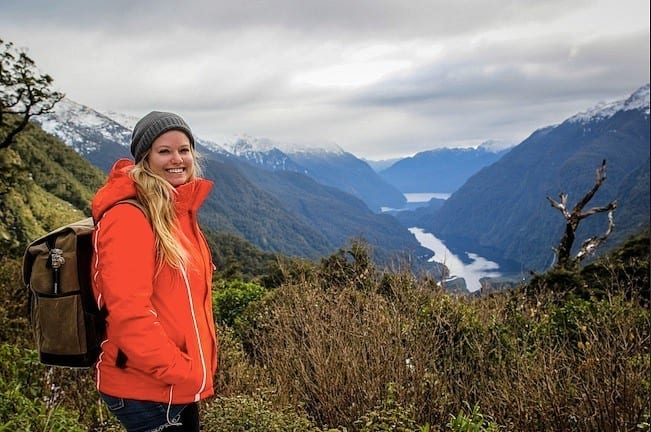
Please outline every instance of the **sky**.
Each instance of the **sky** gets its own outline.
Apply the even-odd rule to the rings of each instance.
[[[0,0],[0,38],[27,52],[42,72],[54,77],[54,86],[74,101],[100,111],[112,111],[140,117],[153,110],[173,111],[184,117],[198,137],[218,142],[230,136],[245,134],[282,143],[319,146],[333,143],[363,159],[378,160],[401,157],[441,147],[475,147],[488,140],[503,146],[518,144],[539,128],[558,123],[597,104],[624,99],[650,80],[650,8],[648,0],[209,0],[101,0]]]

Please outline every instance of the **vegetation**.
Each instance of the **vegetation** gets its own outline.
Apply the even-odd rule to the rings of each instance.
[[[218,396],[200,406],[206,431],[347,431],[644,430],[648,430],[651,398],[650,310],[642,289],[648,287],[649,239],[647,232],[610,256],[594,262],[571,280],[581,280],[580,289],[560,290],[559,280],[538,278],[533,285],[479,297],[453,296],[429,278],[418,278],[406,271],[386,273],[374,268],[362,243],[315,263],[286,261],[276,270],[285,273],[280,286],[269,290],[254,282],[220,281],[214,295],[220,345],[220,368],[216,378]],[[89,373],[45,368],[35,360],[24,314],[26,294],[15,286],[20,269],[18,260],[3,259],[0,270],[2,361],[0,425],[27,425],[34,430],[73,430],[106,431],[119,429],[97,399]]]

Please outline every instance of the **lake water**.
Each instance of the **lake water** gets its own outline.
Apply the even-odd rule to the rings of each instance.
[[[470,264],[466,264],[450,251],[443,242],[430,233],[426,233],[423,229],[417,227],[413,227],[408,229],[416,238],[422,246],[434,252],[434,256],[428,261],[442,263],[449,269],[451,279],[458,277],[464,278],[468,290],[472,292],[480,289],[481,287],[479,280],[484,277],[498,277],[502,275],[499,271],[499,265],[480,256],[471,252],[465,252],[471,262]]]
[[[406,199],[408,203],[424,203],[428,202],[433,198],[441,199],[445,200],[449,198],[451,194],[449,193],[405,193],[403,194]]]

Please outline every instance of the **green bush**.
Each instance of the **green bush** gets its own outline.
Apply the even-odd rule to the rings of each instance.
[[[478,405],[476,403],[471,410],[469,403],[465,402],[468,413],[461,410],[457,416],[451,415],[451,419],[446,426],[454,432],[497,432],[500,428],[498,424],[493,421],[492,417],[482,414]]]
[[[218,397],[212,400],[203,407],[202,414],[202,421],[204,430],[215,432],[311,432],[321,431],[307,417],[291,407],[276,408],[262,395],[252,396],[240,395],[232,397]]]
[[[0,376],[0,431],[24,431],[83,432],[85,428],[77,422],[78,415],[62,405],[60,400],[51,394],[47,396],[42,393],[46,377],[34,351],[21,349],[15,346],[3,343],[0,347],[0,362],[3,366]]]
[[[232,326],[237,318],[238,318],[250,303],[259,300],[266,294],[266,290],[261,286],[254,283],[246,282],[239,280],[228,281],[223,282],[221,287],[213,293],[214,315],[217,322]]]
[[[387,431],[398,432],[412,432],[420,430],[415,420],[414,406],[405,407],[397,401],[394,386],[389,383],[388,390],[388,394],[384,401],[362,416],[354,422],[355,427],[361,432],[383,432]]]

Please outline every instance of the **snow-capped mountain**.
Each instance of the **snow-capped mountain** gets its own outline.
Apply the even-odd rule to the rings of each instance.
[[[65,98],[56,104],[52,113],[34,117],[33,121],[40,125],[43,130],[57,137],[77,151],[81,155],[87,155],[100,149],[102,145],[108,141],[125,146],[129,145],[131,134],[131,130],[111,118],[83,105],[77,103],[67,98]]]
[[[316,148],[312,145],[291,143],[281,143],[265,138],[259,138],[246,135],[235,135],[225,138],[221,138],[216,141],[195,137],[198,148],[205,152],[228,156],[271,171],[290,171],[304,174],[325,185],[338,188],[364,201],[369,208],[378,212],[381,207],[401,207],[404,198],[400,192],[383,180],[364,162],[332,143],[320,143]],[[130,157],[129,145],[132,129],[138,119],[133,117],[113,112],[102,113],[66,98],[57,104],[53,112],[33,119],[45,130],[72,147],[94,165],[107,172],[117,159]]]
[[[132,131],[139,119],[137,116],[130,115],[114,111],[101,111],[99,113],[109,118],[128,129]]]
[[[592,121],[604,120],[613,116],[618,112],[623,111],[639,110],[643,112],[648,116],[650,112],[650,85],[646,84],[633,93],[626,99],[607,103],[603,102],[598,104],[592,108],[577,114],[569,118],[568,121],[578,123],[588,123]]]
[[[393,186],[385,181],[365,162],[344,150],[335,143],[325,142],[307,144],[279,142],[264,138],[258,138],[247,135],[241,135],[219,140],[218,143],[206,144],[210,149],[220,153],[225,151],[230,155],[262,168],[274,171],[290,171],[302,173],[325,185],[335,187],[361,199],[373,211],[379,212],[382,207],[402,207],[405,201],[404,196]]]

